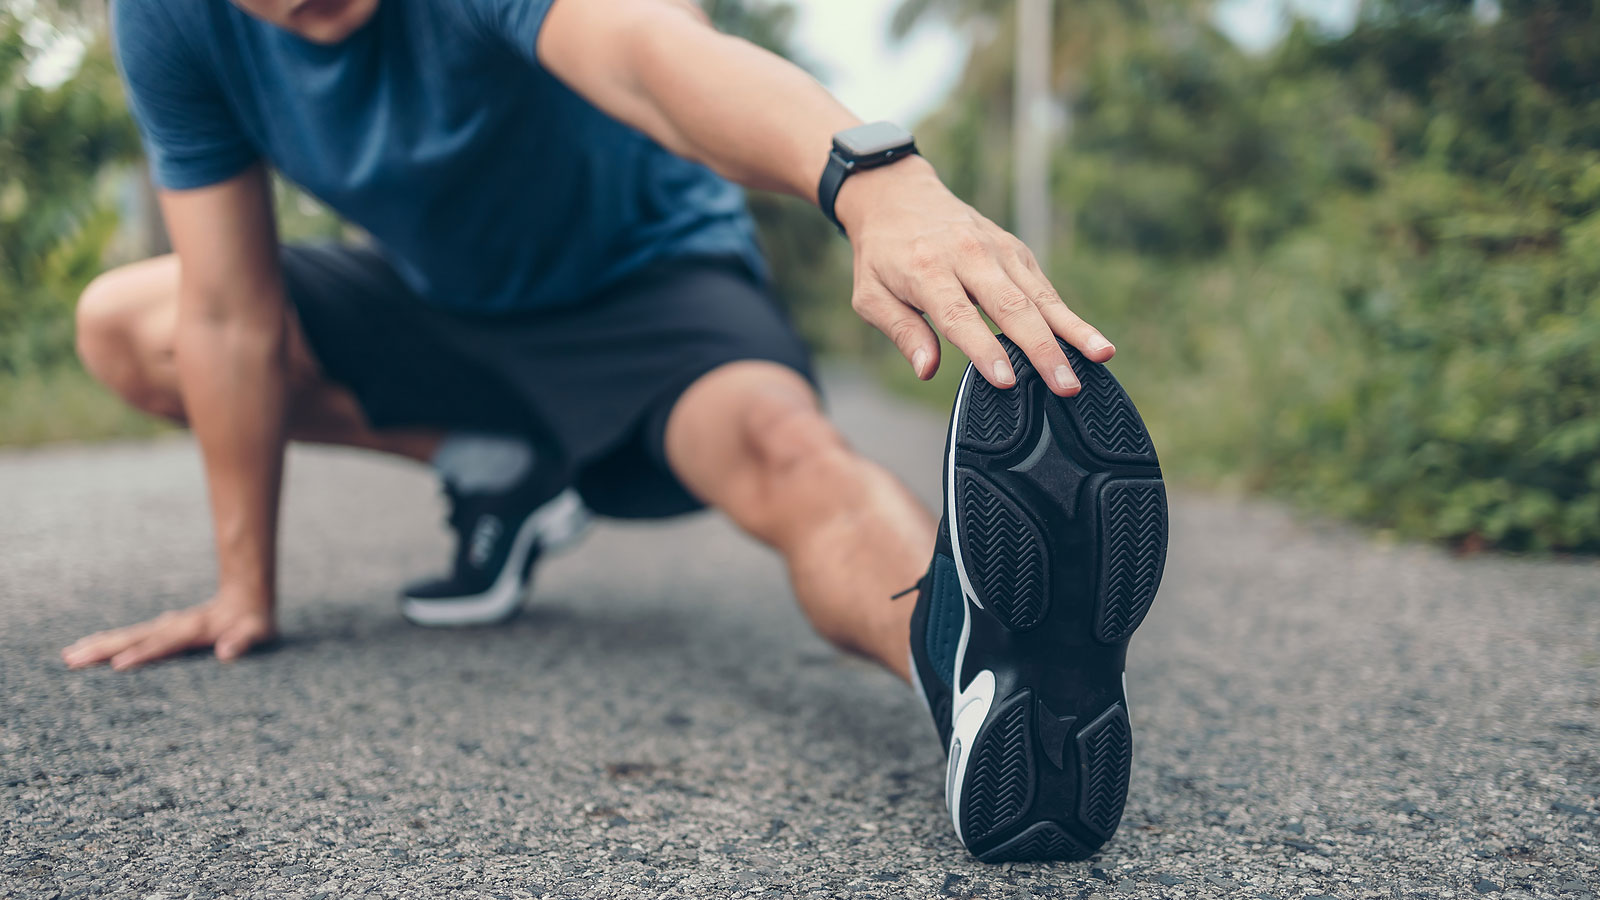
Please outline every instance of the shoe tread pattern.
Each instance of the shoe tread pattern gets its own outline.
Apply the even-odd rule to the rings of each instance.
[[[1103,537],[1099,573],[1100,594],[1095,617],[1095,638],[1103,644],[1116,644],[1127,640],[1148,613],[1160,583],[1165,561],[1167,527],[1167,506],[1164,486],[1159,479],[1119,479],[1108,482],[1101,491],[1099,501]]]
[[[1020,386],[1005,390],[998,389],[979,377],[969,387],[971,394],[966,405],[959,441],[964,448],[985,453],[1001,453],[1013,447],[1026,429],[1026,413],[1023,407],[1024,391]]]
[[[1126,798],[1131,767],[1131,732],[1125,709],[1121,703],[1115,703],[1078,734],[1076,742],[1079,760],[1079,821],[1106,840],[1114,833],[1120,821]]]
[[[969,415],[956,423],[955,445],[979,457],[956,458],[952,514],[961,521],[960,548],[966,577],[988,617],[1017,638],[1003,638],[1001,629],[987,632],[984,665],[1011,674],[1010,698],[993,706],[970,754],[962,798],[962,838],[983,862],[1085,859],[1116,833],[1127,801],[1132,759],[1131,729],[1124,702],[1090,701],[1089,689],[1062,685],[1031,669],[1036,659],[1009,660],[1006,655],[1039,640],[1042,653],[1058,634],[1069,643],[1092,641],[1111,648],[1126,642],[1149,612],[1164,568],[1168,523],[1166,500],[1153,443],[1135,407],[1110,371],[1062,345],[1084,388],[1072,399],[1051,396],[1019,348],[1001,338],[1018,376],[1017,388],[1002,393],[969,370],[967,402],[987,403],[983,415]],[[1048,421],[1059,453],[1033,457],[1027,467],[1010,469]],[[1062,593],[1060,565],[1071,565],[1084,591]],[[1057,489],[1071,471],[1088,490]],[[1020,716],[1016,698],[1036,693],[1029,715]],[[1015,416],[1011,428],[989,421],[998,413]],[[1085,546],[1082,558],[1069,555],[1063,546]],[[1038,459],[1064,468],[1032,470]],[[994,403],[980,398],[1003,394],[1016,395]]]
[[[1127,394],[1105,366],[1086,360],[1075,349],[1062,344],[1082,387],[1069,408],[1092,454],[1108,462],[1156,465],[1157,461],[1152,442],[1139,414]]]
[[[1046,581],[1047,562],[1043,535],[1022,508],[976,471],[964,468],[959,470],[960,488],[961,539],[969,577],[983,604],[1003,626],[1013,631],[1025,631],[1036,626],[1047,615],[1048,597]]]
[[[1012,826],[1030,804],[1034,783],[1034,766],[1030,742],[1029,723],[1031,692],[1024,690],[1010,699],[995,713],[980,736],[973,752],[963,798],[963,831],[969,847]]]
[[[1033,825],[1014,838],[982,855],[981,860],[989,863],[1067,860],[1082,860],[1092,854],[1093,850],[1075,839],[1055,822],[1045,821]]]

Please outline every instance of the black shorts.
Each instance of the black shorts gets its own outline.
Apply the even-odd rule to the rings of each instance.
[[[456,312],[429,305],[414,294],[378,252],[361,246],[287,246],[281,255],[286,287],[312,351],[327,377],[353,391],[372,427],[479,431],[528,436],[541,456],[540,465],[558,465],[596,513],[619,517],[661,517],[692,511],[702,506],[669,470],[664,449],[665,422],[678,397],[701,375],[732,360],[767,360],[790,367],[815,383],[807,350],[771,294],[737,260],[685,259],[653,265],[577,304],[557,309],[486,315]]]

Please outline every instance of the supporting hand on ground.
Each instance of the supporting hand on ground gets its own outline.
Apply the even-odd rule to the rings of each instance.
[[[62,658],[73,669],[109,662],[114,669],[126,669],[191,650],[213,647],[218,660],[230,661],[242,655],[252,647],[273,639],[277,632],[271,603],[246,594],[223,590],[206,602],[186,609],[170,611],[142,623],[96,633],[81,639],[62,651]]]
[[[964,352],[989,382],[1004,389],[1016,382],[1010,360],[978,312],[980,307],[1025,353],[1052,391],[1065,397],[1076,393],[1080,385],[1055,338],[1060,337],[1095,362],[1107,361],[1115,348],[1094,328],[1070,310],[1046,278],[1028,247],[952,194],[925,161],[913,156],[883,168],[858,173],[843,184],[834,207],[853,244],[855,280],[852,304],[857,313],[892,339],[920,379],[930,378],[938,368],[940,347],[934,328]]]

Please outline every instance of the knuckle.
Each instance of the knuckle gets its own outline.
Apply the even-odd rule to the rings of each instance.
[[[1053,362],[1063,355],[1054,338],[1050,336],[1042,336],[1028,342],[1027,355],[1032,359],[1046,359]]]
[[[1039,304],[1043,304],[1064,305],[1064,301],[1060,294],[1053,286],[1045,285],[1035,291],[1032,299]]]
[[[992,302],[995,313],[1003,317],[1013,317],[1026,313],[1034,308],[1033,304],[1029,297],[1019,289],[1010,288],[1001,291],[996,294]]]
[[[956,239],[956,248],[958,252],[967,257],[978,257],[988,254],[988,245],[981,234],[975,230],[962,232]]]
[[[910,318],[905,318],[891,324],[887,333],[893,343],[901,347],[910,347],[918,338],[922,329],[919,322]]]
[[[958,297],[952,296],[939,301],[935,307],[941,320],[951,323],[961,323],[972,314],[971,303],[964,297]]]
[[[909,266],[912,272],[920,276],[926,276],[937,272],[945,267],[942,257],[939,253],[930,249],[924,248],[914,248],[909,260]]]

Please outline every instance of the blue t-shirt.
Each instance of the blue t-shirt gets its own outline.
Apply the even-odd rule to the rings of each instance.
[[[261,159],[372,235],[403,278],[425,300],[458,310],[493,312],[569,304],[653,261],[690,256],[736,256],[765,276],[741,190],[707,169],[672,155],[641,133],[610,118],[560,83],[535,58],[535,40],[552,0],[382,0],[372,20],[338,45],[318,45],[248,15],[225,0],[113,0],[112,9],[117,55],[157,182],[168,189],[196,188],[226,180]]]

